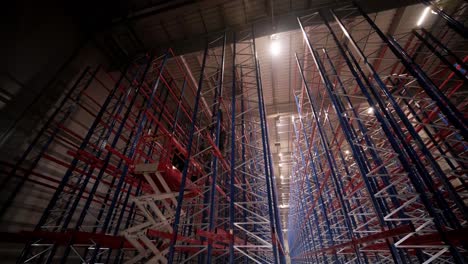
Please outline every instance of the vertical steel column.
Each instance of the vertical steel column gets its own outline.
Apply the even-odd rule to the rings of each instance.
[[[361,155],[361,151],[355,143],[356,139],[354,136],[353,129],[347,119],[346,121],[346,112],[344,107],[335,94],[333,88],[334,86],[326,75],[326,71],[324,66],[320,60],[317,51],[314,50],[302,25],[302,24],[299,18],[299,24],[303,32],[305,41],[308,46],[320,75],[326,91],[333,105],[342,129],[358,165],[362,179],[365,185],[371,201],[373,205],[373,209],[376,213],[380,224],[382,227],[390,223],[385,223],[383,211],[385,211],[386,206],[379,203],[373,194],[377,192],[375,189],[375,183],[373,184],[368,180],[366,176],[369,172],[366,162],[366,158]],[[394,246],[391,245],[387,239],[387,243],[389,247],[393,258],[395,262],[400,263],[403,261],[399,256]],[[361,130],[364,129],[362,132],[365,136],[367,142],[370,143],[363,125],[358,121]],[[381,162],[374,153],[373,159],[377,161],[377,166],[381,166]],[[333,74],[337,75],[338,80],[338,84],[342,85],[336,71],[332,65]],[[331,30],[331,27],[325,19],[323,15],[321,15],[328,29]],[[326,56],[329,58],[327,53]],[[332,63],[331,60],[328,61]]]
[[[177,123],[179,118],[179,114],[181,105],[182,99],[184,95],[185,89],[187,85],[187,81],[185,77],[182,86],[180,95],[178,99],[176,112],[175,115],[174,121],[172,125],[171,133],[174,134],[176,129]]]
[[[275,245],[279,246],[279,263],[285,263],[286,261],[284,254],[284,245],[282,232],[280,215],[278,210],[278,206],[277,202],[278,202],[276,191],[277,190],[276,181],[274,174],[272,156],[267,125],[265,125],[266,144],[267,148],[268,166],[270,174],[270,180],[272,192],[273,212],[275,216],[274,218],[275,220],[276,235],[273,239]],[[266,122],[266,110],[264,102],[262,96],[262,107],[265,118],[265,124]],[[262,93],[263,95],[263,86],[261,86]]]
[[[229,234],[231,235],[230,239],[229,248],[229,263],[234,263],[234,232],[235,210],[234,206],[235,196],[235,182],[236,174],[235,176],[236,158],[236,73],[237,75],[236,66],[236,35],[234,31],[232,46],[233,44],[232,53],[233,53],[232,60],[232,84],[231,93],[231,146],[230,169],[230,181],[229,222]]]
[[[226,43],[226,33],[224,33],[223,38],[222,50],[221,61],[221,69],[217,73],[219,77],[218,82],[215,88],[216,89],[213,108],[213,115],[217,114],[216,115],[215,138],[215,144],[218,149],[220,145],[221,123],[222,113],[220,109],[221,99],[223,90],[224,72],[225,53]],[[214,154],[212,164],[212,178],[210,194],[209,221],[208,231],[213,233],[214,229],[215,205],[216,188],[218,172],[218,157]],[[210,263],[212,255],[212,242],[209,242],[207,252],[207,262]]]
[[[173,232],[170,244],[170,249],[168,255],[168,263],[172,264],[174,260],[175,249],[175,245],[177,238],[180,219],[182,207],[182,203],[185,189],[187,174],[191,156],[194,135],[195,133],[195,124],[196,124],[199,105],[201,95],[201,91],[203,84],[203,76],[205,68],[207,55],[208,55],[208,43],[205,48],[198,85],[196,98],[192,116],[192,122],[189,134],[189,139],[187,147],[187,156],[185,161],[184,168],[182,174],[182,178],[179,191],[179,194],[177,198],[177,203],[176,212],[173,225]]]
[[[353,127],[343,118],[346,116],[345,107],[337,96],[332,87],[326,86],[327,92],[334,102],[334,105],[339,119],[342,124],[343,130],[357,162],[360,163],[359,168],[369,194],[371,200],[375,207],[374,208],[381,226],[387,225],[389,229],[395,227],[389,222],[384,220],[384,215],[388,214],[389,206],[385,200],[381,201],[377,201],[375,193],[378,193],[378,189],[379,183],[373,179],[368,180],[366,175],[370,174],[371,165],[367,162],[363,149],[354,142],[358,142],[357,134]],[[376,164],[376,168],[381,168],[377,171],[382,175],[389,175],[389,173],[385,167],[384,163],[375,150],[375,145],[367,134],[368,130],[364,126],[359,118],[355,118],[366,142],[367,146],[370,150],[372,159]],[[358,117],[357,113],[349,98],[346,94],[343,83],[339,77],[334,65],[326,50],[323,50],[332,69],[332,74],[336,75],[341,91],[346,98],[350,109],[351,109],[355,116]],[[397,208],[402,205],[395,197],[397,194],[396,188],[392,187],[388,177],[383,177],[382,182],[389,187],[388,191],[391,196],[390,199],[393,206]],[[386,241],[391,250],[393,259],[397,263],[407,263],[403,258],[399,258],[395,246]],[[324,20],[329,29],[328,21]],[[402,217],[404,215],[398,214]]]
[[[105,171],[109,164],[112,153],[109,151],[104,160],[103,166],[99,172],[84,205],[75,226],[76,231],[80,228],[86,216],[88,208],[89,208],[94,198],[94,196],[99,186],[104,175]],[[63,220],[63,224],[60,230],[62,233],[67,229],[74,215],[74,213],[91,178],[94,172],[95,167],[91,166],[90,167],[78,193],[69,210],[70,211]],[[137,88],[133,97],[122,119],[122,121],[116,132],[113,140],[111,144],[111,148],[115,148],[124,130],[126,121],[129,117],[133,106],[136,100],[138,92],[141,87],[152,60],[150,59],[144,71],[141,83]],[[71,249],[71,245],[75,242],[73,240],[69,240],[64,253],[61,259],[61,264],[66,262]],[[105,138],[108,139],[116,123],[116,119],[113,119],[109,129]],[[49,260],[53,257],[58,246],[54,246],[49,255]],[[120,113],[126,100],[124,100],[116,112]],[[97,154],[98,158],[102,154],[102,150],[99,150]],[[95,248],[95,253],[99,252],[99,246]],[[129,90],[128,97],[130,94],[130,88]]]
[[[262,97],[262,111],[265,121],[265,133],[266,149],[268,161],[269,176],[269,180],[271,188],[272,194],[272,203],[274,218],[274,223],[276,231],[276,236],[272,238],[275,246],[279,247],[278,251],[279,257],[279,263],[285,263],[285,259],[283,250],[284,248],[282,234],[281,224],[279,216],[277,201],[276,188],[276,183],[274,175],[272,160],[272,156],[269,141],[268,129],[266,119],[266,110],[263,98],[263,88],[261,80],[261,75],[260,78],[260,86]]]
[[[133,201],[132,204],[130,208],[124,228],[127,229],[130,225],[131,223],[134,219],[136,215],[135,204]],[[124,242],[121,242],[120,247],[115,257],[114,264],[120,264],[123,260],[124,254],[123,250],[124,244]],[[140,179],[135,193],[137,197],[140,194],[142,186],[142,179]],[[107,259],[107,263],[109,263],[110,259],[110,254]]]
[[[152,105],[155,94],[158,87],[167,61],[169,56],[169,52],[166,52],[160,67],[160,72],[156,80],[154,85],[150,96],[146,103],[145,110],[142,118],[138,125],[135,136],[130,148],[129,155],[132,158],[135,152],[136,146],[142,133],[147,118],[147,112]],[[107,232],[116,203],[125,178],[129,171],[129,165],[125,164],[121,175],[117,184],[115,193],[110,205],[107,211],[106,217],[101,228],[101,232]],[[94,253],[91,258],[91,263],[95,260],[99,251],[100,246],[98,243],[95,247]],[[126,120],[127,112],[123,119]],[[144,82],[144,76],[141,81]],[[128,108],[130,111],[131,107]]]
[[[135,103],[137,98],[138,92],[143,84],[145,77],[152,63],[152,59],[150,59],[147,64],[145,68],[141,82],[138,86],[132,99],[123,117],[120,125],[117,129],[117,131],[111,144],[110,143],[111,148],[115,148],[122,134],[125,127],[125,121],[129,118],[132,108]],[[94,194],[97,190],[98,187],[112,156],[111,151],[104,157],[104,164],[99,173],[87,199],[85,205],[82,210],[76,225],[76,229],[79,229],[83,222],[85,218],[87,210],[91,204]],[[87,182],[90,178],[92,174],[94,169],[90,169],[86,178],[85,182],[80,190],[80,194],[77,196],[80,197],[85,189],[86,188]],[[69,214],[65,222],[65,228],[67,228],[69,222],[74,214]],[[78,204],[79,199],[76,199],[71,211],[74,211]],[[108,133],[107,137],[109,137],[116,120],[113,120],[111,127]],[[118,113],[123,109],[123,103],[119,108]],[[128,92],[127,97],[131,94]],[[106,231],[104,228],[103,230],[105,233]]]
[[[308,188],[311,202],[314,202],[313,191],[311,185],[311,181],[307,172],[307,164],[303,153],[302,148],[299,143],[300,138],[300,133],[297,128],[295,123],[293,120],[293,125],[296,136],[297,142],[297,148],[299,151],[304,172],[302,173],[305,181],[306,181]],[[312,154],[310,151],[309,140],[307,137],[307,133],[302,118],[302,112],[298,98],[295,96],[296,105],[297,105],[300,124],[302,128],[303,132],[304,139],[310,160],[312,158]],[[318,202],[320,202],[322,210],[322,214],[328,230],[326,234],[331,242],[333,247],[334,243],[333,239],[332,234],[329,230],[330,226],[329,219],[326,210],[327,209],[323,206],[325,203],[322,195],[319,191],[318,198]],[[306,221],[310,231],[311,236],[313,231],[313,230],[310,224],[309,218],[306,214],[306,208],[303,203],[303,199],[299,198],[301,210],[304,212],[304,217],[301,218],[299,229],[300,234],[304,233],[303,232],[302,228],[304,225],[302,221]],[[315,166],[311,160],[310,162],[311,174],[313,175],[314,183],[317,187],[318,190],[322,188],[319,186],[321,186],[317,176],[318,174],[316,170]],[[320,246],[323,247],[322,240],[322,235],[317,222],[314,220],[317,231],[317,235],[319,238]],[[315,208],[312,208],[315,220],[319,218],[318,217]],[[304,196],[306,195],[305,189],[298,185],[297,189],[303,191]],[[335,262],[338,262],[338,257],[334,251],[333,257]],[[314,246],[314,254],[318,249],[315,245],[314,239],[312,238]],[[324,263],[328,263],[326,256],[323,256]],[[294,248],[296,240],[292,240],[295,241],[289,245]],[[307,196],[303,198],[307,201]],[[296,57],[297,60],[297,54]]]
[[[129,200],[133,187],[134,186],[130,185],[127,191],[122,205],[122,209],[117,220],[116,225],[112,234],[117,237],[120,227],[125,214],[125,208],[127,207]],[[159,112],[158,119],[157,121],[160,122],[165,109],[169,94],[169,86],[167,89],[166,89],[161,92],[161,96],[165,90],[163,102],[161,108]],[[145,112],[145,108],[141,108],[138,113],[138,115],[135,120],[140,120],[140,116]],[[126,154],[128,149],[132,146],[129,144],[125,146],[125,148],[122,154]],[[151,147],[148,151],[147,156],[150,157],[154,149]],[[134,138],[135,130],[132,130],[129,138]],[[151,122],[146,127],[151,128],[155,120],[151,120]],[[121,165],[123,164],[123,160],[121,160],[116,168],[120,169]],[[157,133],[159,126],[159,122],[154,131],[155,135]],[[112,223],[117,215],[117,210],[113,215]],[[112,249],[108,249],[108,259],[112,252]],[[121,196],[119,203],[119,205],[123,196],[123,192],[121,192]],[[139,191],[140,187],[137,187],[136,193],[140,192]],[[110,225],[108,232],[111,232],[112,227]],[[100,263],[102,254],[101,256],[100,254],[98,261]],[[143,104],[144,104],[147,99],[143,99]],[[164,68],[161,68],[160,72],[163,72]],[[128,216],[131,217],[131,212],[129,212]],[[123,189],[125,189],[125,185],[129,183],[125,183]],[[149,163],[148,159],[145,163]],[[140,139],[135,139],[136,142]],[[184,87],[183,85],[182,90],[183,92]],[[139,185],[141,187],[141,180]],[[114,176],[113,181],[116,179]],[[146,111],[150,111],[147,108]],[[97,218],[100,220],[100,217]],[[158,77],[161,78],[161,76]],[[128,155],[131,156],[131,154]]]
[[[420,30],[424,33],[424,37],[415,30],[412,31],[413,34],[432,52],[456,75],[463,81],[467,84],[468,82],[468,77],[464,75],[461,71],[456,68],[453,63],[448,60],[446,56],[450,56],[458,65],[466,67],[465,63],[457,56],[450,50],[446,47],[436,38],[429,32],[423,28]],[[433,46],[429,41],[429,39],[435,43],[446,55],[445,56],[439,52],[436,47]]]
[[[252,46],[255,56],[255,65],[256,77],[257,91],[259,112],[260,116],[261,138],[263,150],[263,159],[265,170],[266,185],[267,189],[268,204],[270,223],[271,232],[272,240],[276,239],[275,238],[274,214],[272,202],[272,197],[269,171],[267,153],[267,147],[266,143],[267,139],[265,133],[266,124],[265,116],[263,112],[263,95],[261,89],[260,72],[258,59],[256,57],[256,53],[255,36],[253,36],[253,46]],[[278,250],[275,244],[273,244],[274,263],[278,263]]]
[[[41,137],[45,134],[46,130],[50,128],[53,122],[61,111],[66,111],[57,123],[61,124],[73,113],[76,108],[74,104],[78,103],[81,96],[81,92],[86,90],[89,86],[101,67],[97,67],[95,71],[91,73],[91,68],[87,67],[74,83],[74,84],[60,101],[53,112],[41,128],[30,144],[28,146],[6,177],[0,184],[0,190],[4,190],[9,181],[15,176],[18,170],[30,155],[40,142]],[[0,217],[2,217],[24,185],[39,162],[43,155],[47,150],[60,129],[58,124],[47,138],[44,144],[40,147],[40,151],[36,155],[36,157],[32,157],[32,161],[25,170],[20,180],[13,189],[13,190],[1,206],[0,213]],[[87,74],[91,74],[91,77],[86,82],[84,86],[78,90],[79,84],[80,84]],[[71,107],[70,105],[68,109],[63,109],[68,100],[73,100]],[[71,97],[78,91],[78,95],[74,98]]]
[[[352,240],[354,236],[352,232],[352,224],[350,218],[348,214],[348,209],[349,205],[345,202],[338,178],[337,177],[335,169],[336,165],[334,159],[331,155],[329,143],[325,136],[319,120],[318,113],[316,109],[315,102],[310,93],[310,89],[308,84],[307,84],[303,70],[302,65],[297,61],[298,66],[301,77],[305,86],[305,90],[308,98],[311,105],[312,110],[312,114],[315,120],[320,137],[322,146],[325,152],[325,156],[334,182],[335,188],[334,188],[339,200],[343,214],[344,214],[346,230],[347,230],[348,239]],[[355,252],[358,259],[358,263],[361,263],[359,251],[358,253],[356,248]]]
[[[79,160],[75,157],[71,163],[67,171],[62,179],[50,201],[45,209],[43,214],[35,228],[35,231],[39,231],[48,219],[50,212],[55,205],[60,195],[64,189],[68,182],[73,172],[76,168]],[[111,102],[113,98],[119,89],[120,84],[123,80],[126,73],[129,68],[128,66],[122,73],[114,88],[106,99],[102,106],[93,123],[89,129],[85,137],[80,145],[79,150],[84,150],[87,146],[97,127],[107,108]],[[32,242],[26,245],[21,254],[19,258],[18,262],[24,261],[31,249]]]
[[[405,157],[399,155],[398,158],[410,177],[410,179],[414,187],[419,194],[422,201],[431,216],[432,216],[438,231],[441,232],[442,240],[449,242],[444,237],[440,222],[425,192],[421,187],[421,183],[415,174],[414,170]],[[398,126],[394,125],[391,117],[385,120],[379,111],[374,111],[375,115],[382,126],[384,132],[386,133],[390,143],[397,153],[403,154],[405,152],[400,147],[387,124],[388,121],[396,131],[399,131]],[[360,85],[361,90],[369,102],[370,106],[375,108],[375,102],[371,98],[356,72],[355,73],[354,67],[359,70],[356,61],[350,52],[348,52],[350,58],[354,61],[354,65],[349,61],[348,56],[342,48],[340,43],[336,42],[339,50],[356,79]],[[452,245],[450,249],[455,258],[456,259],[460,260],[458,253]],[[379,103],[381,110],[387,117],[388,114],[383,104]],[[363,78],[369,87],[373,87],[366,78]],[[400,131],[397,135],[402,139]],[[365,75],[360,71],[363,76]]]
[[[408,71],[416,78],[418,82],[428,95],[435,101],[437,105],[446,116],[449,121],[457,128],[459,129],[462,136],[468,141],[468,123],[461,113],[458,110],[438,88],[423,71],[402,48],[393,37],[387,37],[376,25],[370,18],[360,7],[356,5],[359,12],[365,19],[382,40],[400,60],[405,66]],[[331,11],[333,16],[343,31],[347,31],[346,29],[337,16]],[[358,45],[353,44],[354,48],[358,48]],[[367,62],[366,65],[370,65]]]
[[[332,11],[334,18],[340,26],[342,30],[348,34],[347,37],[364,60],[366,65],[384,93],[387,97],[398,115],[410,134],[416,142],[418,146],[421,150],[434,170],[434,172],[444,185],[449,191],[449,194],[454,201],[460,211],[468,218],[468,210],[461,198],[455,190],[452,184],[448,181],[447,177],[433,157],[414,128],[396,102],[393,96],[375,71],[373,67],[365,58],[364,54],[357,45],[338,17]],[[448,209],[444,204],[444,200],[436,189],[436,198],[440,201],[442,210],[445,210],[448,218],[452,220],[452,224],[456,227],[461,227],[457,220],[447,209]],[[411,148],[406,148],[409,153],[413,152],[412,157],[416,157],[412,161],[419,165],[420,171],[425,171],[424,166],[421,161],[417,158],[414,152]],[[423,178],[427,185],[431,186],[434,184],[427,173],[423,173]],[[374,30],[383,34],[366,14],[362,14],[372,26]],[[387,110],[383,109],[384,113]]]
[[[240,101],[241,99],[241,138],[242,136],[241,143],[241,153],[242,169],[241,174],[242,172],[242,185],[245,186],[243,191],[242,192],[242,201],[247,201],[247,193],[246,189],[247,184],[246,173],[246,148],[245,143],[246,145],[245,120],[245,114],[244,89],[242,79],[242,67],[240,67],[241,77],[241,85],[240,89],[241,95]],[[247,213],[248,212],[244,211],[242,216],[242,220],[247,223]],[[245,244],[247,244],[247,236],[245,235],[244,239],[245,241],[244,245]],[[246,264],[247,263],[248,259],[245,259]]]

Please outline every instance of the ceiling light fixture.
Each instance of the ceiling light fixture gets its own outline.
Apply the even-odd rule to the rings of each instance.
[[[280,46],[278,40],[271,40],[270,49],[271,54],[274,56],[278,55],[280,52]]]
[[[417,23],[417,25],[418,27],[422,25],[428,14],[431,9],[429,8],[431,7],[426,7],[420,17]]]
[[[369,107],[367,111],[368,114],[372,114],[374,112],[374,108],[373,107]]]

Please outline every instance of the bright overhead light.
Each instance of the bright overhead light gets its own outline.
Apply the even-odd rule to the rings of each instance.
[[[282,174],[280,177],[280,179],[283,179],[284,178]]]
[[[349,154],[351,152],[349,150],[345,150],[345,154]]]
[[[275,56],[279,54],[280,52],[280,46],[278,41],[276,40],[272,40],[270,46],[270,50],[271,54]]]
[[[278,156],[281,157],[282,155],[282,153],[278,153]]]
[[[281,163],[279,163],[278,166],[281,167],[284,165]]]
[[[430,10],[431,10],[430,7],[426,7],[420,17],[417,23],[417,26],[421,26],[426,18]]]
[[[374,108],[373,107],[369,107],[367,111],[368,114],[372,114],[374,112]]]

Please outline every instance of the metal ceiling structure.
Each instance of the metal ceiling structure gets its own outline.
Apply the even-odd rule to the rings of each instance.
[[[468,4],[463,0],[431,1],[329,1],[292,0],[288,1],[152,1],[121,1],[105,23],[100,23],[94,38],[96,45],[116,63],[118,70],[89,66],[75,78],[21,149],[22,155],[2,161],[2,218],[4,243],[13,242],[23,248],[17,263],[290,263],[467,263],[467,141],[467,39]],[[35,206],[43,212],[33,228],[22,225],[20,220],[31,213],[14,207],[25,198],[47,200]]]
[[[118,58],[132,56],[138,53],[154,49],[158,52],[163,52],[168,48],[172,48],[177,55],[203,50],[206,39],[213,39],[226,30],[231,31],[241,32],[255,28],[257,37],[268,36],[277,33],[298,29],[297,17],[315,12],[322,8],[336,8],[351,1],[323,0],[318,1],[304,0],[291,0],[287,1],[277,0],[252,1],[248,0],[227,1],[223,0],[212,0],[198,1],[190,0],[168,1],[142,1],[128,0],[114,6],[114,11],[108,16],[112,18],[112,23],[101,22],[100,32],[96,37],[97,44],[110,56]],[[366,7],[369,12],[373,12],[391,9],[416,3],[417,1],[408,0],[388,1],[378,1],[360,0],[360,4]],[[94,23],[96,19],[91,18],[89,23]],[[231,40],[228,35],[228,44]]]

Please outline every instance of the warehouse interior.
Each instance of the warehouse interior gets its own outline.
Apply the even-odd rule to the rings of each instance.
[[[4,38],[0,46],[0,157],[0,262],[6,263],[468,263],[468,98],[468,2],[464,0],[397,0],[391,1],[283,0],[137,0],[105,1],[19,1],[6,4],[1,26]]]

